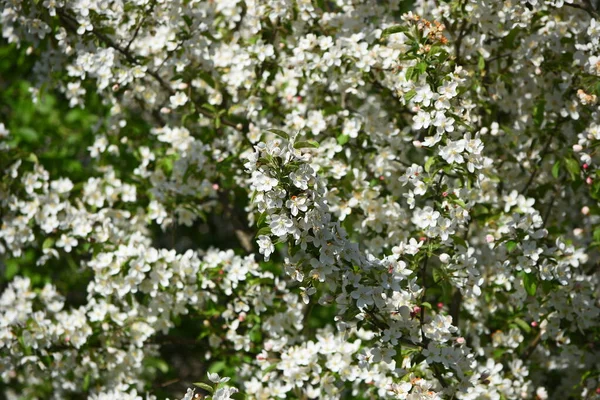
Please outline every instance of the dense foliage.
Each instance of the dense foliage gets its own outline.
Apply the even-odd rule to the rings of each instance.
[[[415,1],[335,0],[0,0],[0,342],[0,389],[7,399],[150,399],[170,397],[226,399],[375,399],[535,399],[600,398],[600,155],[600,6],[591,0],[419,0]]]

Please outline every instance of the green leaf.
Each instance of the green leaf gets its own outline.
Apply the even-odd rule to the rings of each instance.
[[[539,101],[538,101],[534,107],[533,114],[533,120],[536,127],[538,128],[540,127],[542,123],[544,118],[545,104],[545,100],[543,99]]]
[[[54,244],[54,239],[49,237],[45,239],[42,246],[43,249],[51,248]]]
[[[428,174],[430,172],[431,166],[435,163],[436,159],[436,157],[435,156],[430,156],[425,164],[424,169]]]
[[[592,198],[597,199],[595,200],[600,200],[600,180],[595,180],[593,183],[590,193]]]
[[[492,353],[494,358],[496,359],[500,359],[501,358],[503,354],[505,354],[507,350],[506,349],[496,348]]]
[[[87,373],[84,378],[82,385],[82,388],[85,393],[89,388],[91,379],[91,377],[90,373]]]
[[[466,204],[463,200],[454,198],[456,199],[451,199],[451,202],[460,206],[464,209],[467,209],[467,205]]]
[[[408,102],[416,95],[416,90],[412,89],[404,95],[404,99],[407,103]]]
[[[443,50],[441,46],[431,46],[430,51],[429,49],[429,54],[434,55],[437,53],[442,52]]]
[[[478,64],[478,69],[481,71],[485,70],[485,57],[484,59],[483,55],[479,55]]]
[[[564,159],[565,163],[565,166],[570,175],[572,180],[576,180],[580,173],[580,168],[579,161],[578,163],[575,159],[568,157]]]
[[[168,372],[169,371],[169,367],[167,363],[163,360],[158,358],[151,357],[144,360],[144,362],[145,366],[150,367],[156,368],[164,374]]]
[[[215,88],[215,82],[213,78],[208,72],[202,71],[199,73],[200,78],[213,88]]]
[[[278,364],[272,364],[267,367],[267,368],[263,370],[263,376],[267,375],[270,372],[276,369],[276,368]]]
[[[39,162],[38,158],[34,153],[30,153],[25,159],[27,161],[31,162],[35,164],[38,164]]]
[[[434,282],[437,283],[441,281],[446,279],[446,275],[444,271],[440,268],[434,268],[433,270],[433,274]]]
[[[267,131],[275,134],[289,141],[290,137],[285,131],[277,129],[268,129]]]
[[[201,382],[197,382],[192,384],[212,394],[214,391],[213,387],[205,383]]]
[[[426,71],[427,67],[427,63],[423,62],[419,62],[415,67],[415,69],[418,73],[418,75],[422,74]]]
[[[259,343],[261,342],[263,337],[262,334],[261,330],[260,325],[255,325],[249,332],[248,334],[251,341],[255,343]]]
[[[517,247],[517,242],[513,241],[509,241],[505,243],[508,252],[510,252]]]
[[[4,276],[6,280],[11,280],[14,276],[18,274],[20,270],[18,262],[14,260],[7,260],[5,263],[5,267]]]
[[[218,114],[218,110],[214,105],[207,103],[203,103],[201,107],[207,109],[209,111],[210,111],[215,114]]]
[[[557,160],[554,164],[552,168],[552,175],[555,179],[558,178],[560,171],[561,161],[559,160]]]
[[[536,292],[538,283],[535,274],[529,273],[523,273],[523,284],[526,291],[530,296],[534,296]]]
[[[517,27],[512,29],[507,36],[505,36],[504,40],[506,48],[513,48],[514,43],[516,37],[520,31],[520,28]]]
[[[270,234],[271,236],[271,228],[267,226],[258,230],[255,236],[256,237],[263,235],[269,236]]]
[[[257,221],[256,226],[259,227],[261,227],[265,222],[268,214],[265,210],[265,212],[261,213]]]
[[[15,136],[19,137],[25,141],[29,143],[33,143],[37,142],[39,138],[39,134],[38,133],[35,129],[28,127],[21,127],[15,132]]]
[[[453,235],[455,236],[452,236],[453,242],[464,247],[464,248],[468,248],[468,245],[466,241],[461,237],[457,235]]]
[[[421,303],[421,306],[426,308],[430,310],[432,309],[432,305],[428,302],[425,302]]]
[[[225,362],[223,361],[218,361],[216,362],[210,366],[209,371],[209,372],[214,373],[218,373],[224,370],[227,366]]]
[[[405,26],[397,25],[399,26],[395,26],[387,28],[382,31],[381,37],[383,38],[390,35],[398,33],[403,32],[407,29]]]
[[[449,56],[449,54],[447,51],[443,50],[437,55],[437,62],[441,64],[442,63],[446,61]]]
[[[294,144],[294,148],[296,149],[307,148],[318,148],[319,146],[318,142],[317,142],[313,140],[308,140],[310,141],[303,141],[297,142]]]
[[[523,320],[519,318],[515,318],[514,321],[514,323],[520,327],[524,332],[529,333],[531,332],[531,328],[529,324]]]
[[[349,136],[344,134],[342,134],[338,136],[337,139],[338,144],[343,146],[345,144],[350,140]]]

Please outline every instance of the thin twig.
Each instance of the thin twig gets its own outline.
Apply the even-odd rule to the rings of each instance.
[[[233,226],[234,232],[243,249],[249,253],[253,252],[254,248],[253,243],[253,233],[242,223],[235,207],[231,205],[226,192],[221,189],[218,193],[219,200],[223,207],[227,217],[229,218]]]
[[[142,66],[141,62],[130,52],[128,48],[124,48],[117,43],[111,38],[98,30],[95,29],[90,32],[106,45],[114,49],[123,55],[128,62],[138,66]],[[164,80],[157,71],[147,68],[146,73],[156,80],[161,87],[170,95],[174,95],[176,92],[169,83]],[[225,118],[219,117],[221,124],[228,126],[240,131],[247,131],[249,123],[244,119],[240,119],[240,122],[235,122]],[[66,23],[71,31],[76,31],[77,21],[63,9],[57,9],[57,13],[62,21]],[[199,113],[211,119],[215,117],[212,112],[201,107],[203,106],[195,99],[191,99]]]
[[[427,254],[424,259],[423,265],[421,269],[421,277],[423,290],[422,299],[425,300],[426,298],[427,285],[426,284],[427,272],[426,274],[429,257]],[[420,312],[420,329],[422,334],[423,342],[427,345],[429,341],[426,337],[423,329],[424,325],[425,315],[425,308],[426,307],[422,306]]]
[[[542,228],[544,228],[550,215],[550,213],[555,202],[556,198],[558,194],[558,190],[555,190],[551,196],[550,202],[543,217],[543,223]]]
[[[126,51],[129,51],[130,47],[137,37],[147,17],[153,12],[156,2],[156,0],[153,0],[151,4],[149,9],[148,12],[145,12],[140,21],[139,21],[132,37],[128,43],[125,48]]]
[[[459,289],[455,289],[455,291],[452,297],[449,313],[452,318],[452,321],[455,326],[458,326],[459,322],[460,313],[460,309],[462,301],[462,294]]]
[[[540,331],[537,336],[534,339],[529,345],[523,353],[520,358],[524,361],[528,359],[539,344],[541,340],[542,333]]]
[[[526,195],[526,193],[528,189],[533,182],[540,168],[539,168],[543,160],[549,149],[553,139],[552,135],[547,141],[544,147],[540,153],[540,158],[535,167],[529,179],[524,187],[521,192],[521,194]]]

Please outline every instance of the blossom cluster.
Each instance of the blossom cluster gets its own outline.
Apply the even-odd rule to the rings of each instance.
[[[2,47],[20,63],[31,109],[47,110],[57,98],[58,120],[91,114],[93,123],[61,144],[58,134],[34,141],[30,120],[0,109],[0,337],[0,389],[7,398],[183,399],[362,398],[424,399],[600,398],[600,271],[598,265],[600,237],[600,10],[589,0],[313,1],[250,0],[20,1],[0,0]],[[67,160],[61,150],[75,143],[77,160]]]

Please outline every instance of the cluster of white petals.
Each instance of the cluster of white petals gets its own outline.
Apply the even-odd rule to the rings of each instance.
[[[0,0],[1,45],[31,61],[27,78],[34,105],[53,95],[74,111],[98,113],[79,153],[80,174],[43,156],[49,144],[30,150],[10,120],[0,121],[0,391],[8,399],[153,399],[177,396],[184,399],[368,399],[600,399],[600,103],[600,3],[589,0],[451,0],[447,1],[297,0]]]

